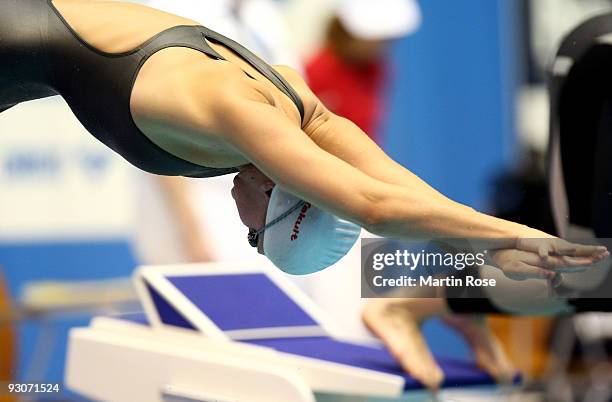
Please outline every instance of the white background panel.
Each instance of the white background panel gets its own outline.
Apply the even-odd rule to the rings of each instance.
[[[0,114],[0,240],[52,238],[67,238],[97,236],[121,236],[129,232],[132,216],[132,197],[129,184],[129,165],[90,135],[81,125],[61,98],[53,97],[47,99],[24,103]]]

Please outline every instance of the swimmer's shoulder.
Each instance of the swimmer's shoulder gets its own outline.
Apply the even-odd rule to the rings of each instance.
[[[305,129],[312,125],[316,121],[331,116],[331,113],[313,92],[301,74],[296,70],[288,66],[280,65],[274,65],[273,68],[279,73],[280,73],[296,92],[300,98],[304,106],[304,120],[302,125]]]
[[[298,71],[286,66],[278,65],[272,66],[287,82],[293,89],[301,100],[304,107],[304,119],[303,123],[298,109],[294,102],[278,88],[265,79],[259,80],[253,79],[246,75],[242,69],[232,62],[211,60],[201,64],[201,75],[207,77],[206,81],[200,81],[197,85],[196,94],[201,99],[208,99],[221,114],[237,113],[236,107],[243,105],[244,100],[252,101],[265,104],[275,108],[298,126],[304,126],[318,115],[323,110],[322,104],[310,89]],[[249,110],[242,110],[241,113],[249,113]]]
[[[268,105],[287,117],[297,126],[301,126],[305,129],[326,114],[327,110],[313,93],[299,73],[293,69],[285,66],[272,66],[291,86],[300,98],[304,106],[304,118],[303,122],[296,106],[290,98],[269,83],[249,78],[239,66],[231,62],[203,58],[193,50],[173,48],[160,51],[154,58],[160,58],[158,62],[145,64],[134,89],[143,96],[132,96],[150,106],[156,98],[160,100],[159,107],[151,114],[180,116],[182,121],[193,123],[210,134],[214,133],[223,136],[223,130],[217,130],[220,124],[218,120],[225,121],[229,115],[240,121],[253,121],[247,117],[256,112],[250,101]],[[137,85],[141,82],[147,85]],[[169,109],[176,109],[173,113]]]

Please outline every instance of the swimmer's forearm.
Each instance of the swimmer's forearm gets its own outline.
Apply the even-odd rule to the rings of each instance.
[[[403,196],[392,195],[379,201],[380,214],[368,229],[380,236],[409,239],[461,238],[476,239],[495,239],[496,248],[514,248],[518,239],[522,237],[548,237],[548,235],[523,225],[490,216],[458,203],[444,197],[433,197],[427,192],[421,192],[413,190],[403,190]]]

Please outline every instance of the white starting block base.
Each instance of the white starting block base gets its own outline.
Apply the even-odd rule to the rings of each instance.
[[[66,381],[68,387],[96,400],[111,401],[144,401],[277,402],[315,402],[313,389],[347,395],[363,393],[392,397],[402,394],[403,380],[399,377],[381,373],[359,373],[359,369],[278,353],[267,348],[238,343],[203,339],[201,335],[170,329],[155,331],[145,326],[111,318],[96,318],[89,328],[75,329],[70,335],[69,360]]]

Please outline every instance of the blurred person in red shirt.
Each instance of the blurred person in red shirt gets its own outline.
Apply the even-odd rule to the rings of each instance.
[[[404,37],[417,30],[421,21],[420,9],[414,0],[343,0],[337,7],[334,15],[328,25],[325,42],[322,48],[310,61],[306,67],[306,74],[311,88],[330,110],[352,121],[377,141],[377,134],[384,111],[384,92],[389,76],[387,51],[391,42]]]

